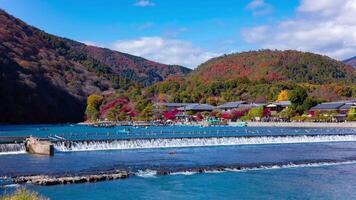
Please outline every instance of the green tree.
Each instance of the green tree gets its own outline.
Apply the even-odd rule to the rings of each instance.
[[[302,107],[303,105],[303,109],[306,111],[315,106],[318,104],[318,100],[317,102],[313,97],[307,97],[304,101]]]
[[[255,107],[257,108],[253,108],[249,110],[248,115],[250,118],[255,118],[262,117],[263,115],[263,108],[259,107]]]
[[[151,120],[153,116],[153,104],[151,103],[147,105],[140,114],[141,119],[146,120]]]
[[[301,87],[297,87],[297,88],[291,91],[289,95],[289,100],[291,101],[292,105],[291,107],[297,114],[302,115],[306,110],[306,105],[303,106],[305,100],[307,99],[308,95],[306,89],[305,89]]]
[[[295,88],[297,89],[292,90],[288,96],[290,101],[291,101],[292,104],[298,105],[302,105],[304,102],[304,101],[308,96],[306,89],[299,87]]]

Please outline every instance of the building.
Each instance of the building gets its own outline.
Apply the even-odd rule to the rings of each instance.
[[[280,101],[278,102],[274,102],[266,105],[266,109],[267,108],[270,110],[271,114],[275,114],[281,111],[290,106],[291,106],[291,102],[289,101]]]
[[[161,103],[156,103],[155,106],[158,107],[164,108],[164,109],[169,111],[170,110],[178,109],[178,108],[186,106],[191,104],[195,104],[193,103],[169,103],[163,102]]]
[[[309,110],[309,114],[312,116],[314,116],[316,111],[317,112],[322,113],[332,112],[336,113],[332,116],[333,121],[339,121],[337,122],[344,121],[347,119],[347,115],[348,111],[352,108],[356,108],[356,102],[354,101],[341,101],[339,102],[328,102],[319,104]]]
[[[246,105],[248,103],[244,101],[237,101],[235,102],[228,102],[223,104],[216,107],[217,109],[225,111],[229,111],[235,109],[241,108],[242,105]]]
[[[356,102],[348,102],[344,104],[344,105],[339,108],[339,112],[340,114],[344,114],[346,115],[351,108],[356,108]]]
[[[202,104],[196,103],[194,104],[189,104],[185,106],[183,106],[179,108],[178,107],[178,111],[187,112],[185,111],[200,112],[205,112],[203,111],[212,112],[215,108],[216,107],[206,104]]]
[[[322,103],[317,105],[313,107],[308,111],[313,112],[319,112],[323,113],[328,112],[339,112],[341,107],[345,106],[346,103],[344,102],[325,102],[327,103]]]

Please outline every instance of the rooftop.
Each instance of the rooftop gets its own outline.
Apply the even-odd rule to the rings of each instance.
[[[310,109],[313,110],[337,110],[341,108],[341,107],[345,105],[345,103],[343,102],[329,102],[325,103],[322,103],[317,105]]]
[[[164,102],[162,103],[156,103],[157,106],[173,107],[182,107],[192,104],[196,104],[194,103],[168,103]]]
[[[338,109],[343,110],[348,110],[353,107],[356,107],[356,103],[346,103]]]
[[[289,101],[280,101],[278,102],[274,102],[267,105],[267,107],[284,106],[290,106],[291,104],[291,102]]]
[[[178,110],[183,111],[211,111],[215,109],[215,107],[207,104],[200,104],[196,103],[198,104],[189,104],[189,105],[178,108]]]
[[[241,104],[245,104],[247,102],[243,101],[237,101],[235,102],[228,102],[224,104],[217,106],[217,108],[222,109],[229,109],[236,108],[240,107]]]

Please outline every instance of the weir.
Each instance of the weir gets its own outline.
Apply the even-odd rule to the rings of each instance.
[[[145,138],[116,139],[78,140],[65,140],[64,138],[61,140],[56,140],[42,139],[30,137],[26,139],[24,143],[0,144],[0,154],[9,154],[22,153],[26,152],[30,153],[46,155],[53,155],[55,151],[59,152],[80,151],[116,150],[160,148],[170,148],[193,147],[215,146],[242,145],[276,144],[310,143],[333,142],[356,142],[356,135],[352,134],[331,134],[325,135],[319,134],[321,135],[276,135],[254,136],[228,136],[186,137]]]
[[[49,155],[53,155],[54,153],[54,147],[52,143],[47,139],[31,137],[32,136],[28,137],[19,137],[15,138],[18,140],[13,140],[13,138],[9,137],[1,137],[7,139],[7,141],[5,144],[5,140],[1,140],[3,141],[0,145],[0,155],[9,154],[16,154],[23,153],[27,152],[32,154]],[[20,138],[24,140],[19,140]]]
[[[67,152],[70,151],[86,151],[109,150],[143,149],[154,148],[168,148],[191,147],[216,146],[241,145],[275,144],[309,143],[332,142],[356,142],[356,135],[297,135],[289,136],[283,135],[285,136],[240,136],[218,137],[185,137],[163,138],[120,139],[112,140],[90,140],[62,141],[54,142],[54,146],[57,151]]]

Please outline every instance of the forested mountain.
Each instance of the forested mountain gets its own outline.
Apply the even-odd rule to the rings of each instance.
[[[353,67],[356,69],[356,56],[353,57],[343,61],[344,63]]]
[[[190,72],[190,69],[178,66],[165,65],[127,54],[107,49],[90,46],[78,42],[48,34],[8,14],[0,8],[0,114],[0,123],[45,123],[82,121],[84,115],[85,101],[89,94],[102,92],[108,90],[123,88],[124,89],[133,84],[142,86],[147,86],[175,75],[184,75]]]
[[[321,84],[341,82],[352,83],[356,83],[356,71],[343,63],[327,57],[316,54],[289,50],[287,51],[282,51],[263,50],[259,51],[253,51],[226,55],[212,59],[200,65],[191,75],[191,77],[198,77],[204,81],[224,80],[238,78],[246,78],[252,81],[257,81],[264,80],[269,82],[280,81],[291,81],[301,83]]]
[[[151,95],[156,97],[156,100],[180,102],[197,102],[215,104],[219,104],[228,101],[244,100],[258,102],[274,101],[281,90],[290,90],[300,87],[307,88],[309,95],[321,100],[328,101],[344,99],[356,97],[356,70],[345,64],[325,56],[309,53],[294,51],[283,51],[261,50],[226,55],[212,59],[202,64],[185,78],[171,78],[151,86],[148,90]]]

